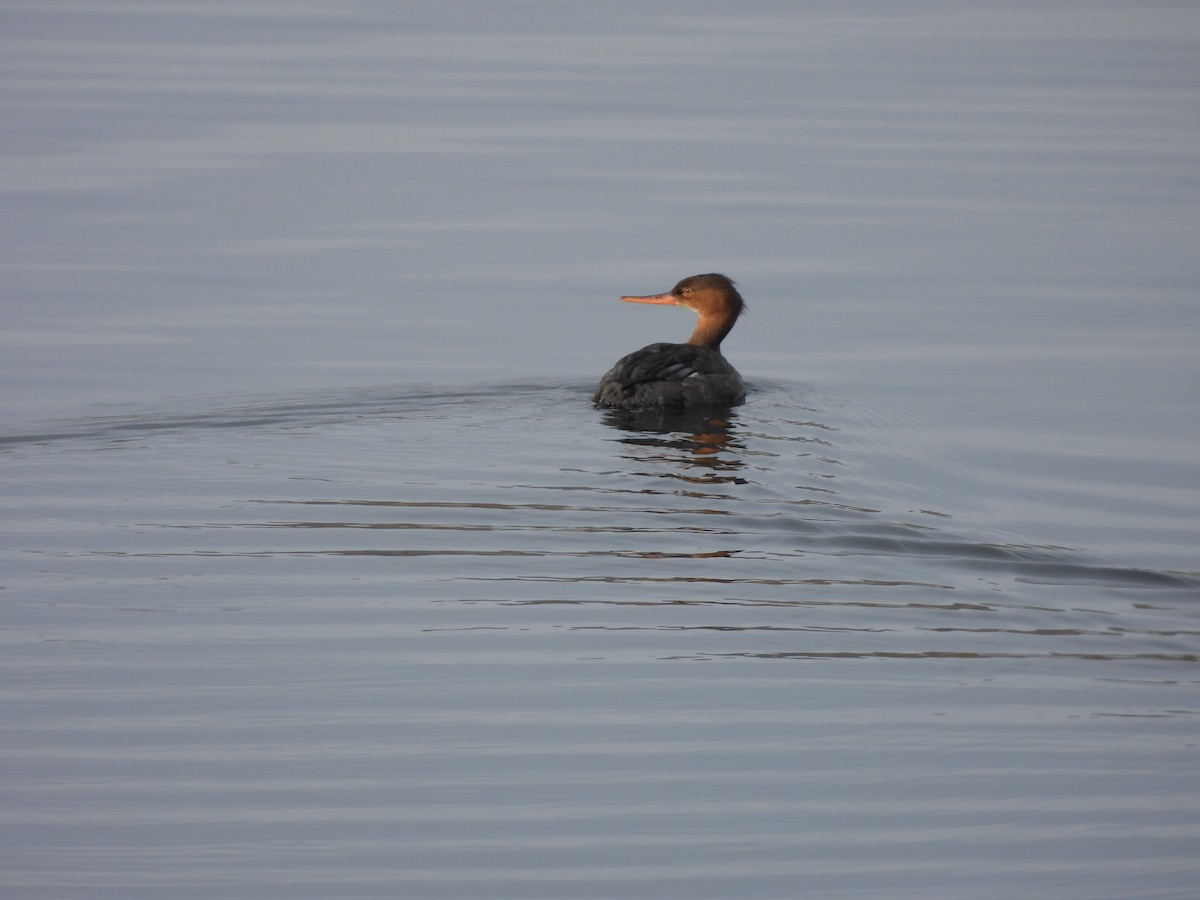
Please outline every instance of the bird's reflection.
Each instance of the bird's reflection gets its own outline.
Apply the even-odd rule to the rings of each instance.
[[[643,462],[673,463],[676,471],[644,473],[679,478],[684,481],[699,484],[738,484],[746,482],[738,473],[747,467],[742,457],[746,447],[737,432],[737,414],[732,407],[721,406],[695,409],[676,409],[612,410],[604,412],[604,423],[625,433],[619,440],[629,449],[624,455],[627,459]]]

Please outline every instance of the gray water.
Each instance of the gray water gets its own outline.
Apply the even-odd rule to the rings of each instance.
[[[1200,543],[1200,13],[1191,4],[753,4],[191,3],[42,3],[0,9],[2,227],[0,653],[0,885],[6,898],[547,897],[1186,898],[1200,881],[1199,729]],[[751,388],[745,406],[693,416],[616,416],[590,407],[594,379],[627,350],[689,333],[686,313],[617,303],[704,270],[734,276],[752,309],[723,347]]]

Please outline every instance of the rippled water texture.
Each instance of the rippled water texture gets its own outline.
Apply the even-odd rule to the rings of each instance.
[[[1191,899],[1200,883],[1200,453],[1200,8],[1168,2],[741,4],[614,0],[601,3],[9,0],[0,7],[0,313],[0,895],[27,900],[199,898],[980,898]],[[750,387],[746,405],[689,416],[614,416],[588,402],[598,375],[638,345],[685,338],[693,323],[679,310],[618,303],[709,270],[733,276],[752,309],[722,346]]]
[[[766,383],[738,411],[679,419],[624,420],[589,409],[586,385],[324,395],[175,414],[68,420],[6,441],[9,506],[5,654],[10,881],[26,894],[87,888],[88,896],[231,893],[481,896],[783,896],[801,879],[818,892],[965,894],[984,882],[983,896],[1070,892],[1081,883],[1101,896],[1175,894],[1195,867],[1196,575],[1131,568],[1078,551],[999,540],[923,493],[921,484],[873,479],[872,412],[792,384]]]

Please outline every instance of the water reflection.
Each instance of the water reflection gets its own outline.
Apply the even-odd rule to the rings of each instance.
[[[743,457],[747,450],[746,442],[740,433],[735,408],[725,406],[697,409],[681,409],[609,410],[604,413],[603,423],[626,433],[620,440],[628,449],[622,458],[640,462],[672,463],[679,467],[679,471],[665,473],[661,471],[634,473],[655,477],[674,477],[692,484],[747,484],[747,479],[738,474],[747,468]]]

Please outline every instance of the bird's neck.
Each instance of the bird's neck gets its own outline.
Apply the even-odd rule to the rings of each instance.
[[[719,351],[721,343],[731,330],[734,324],[734,319],[724,316],[702,315],[687,343],[708,348]]]

